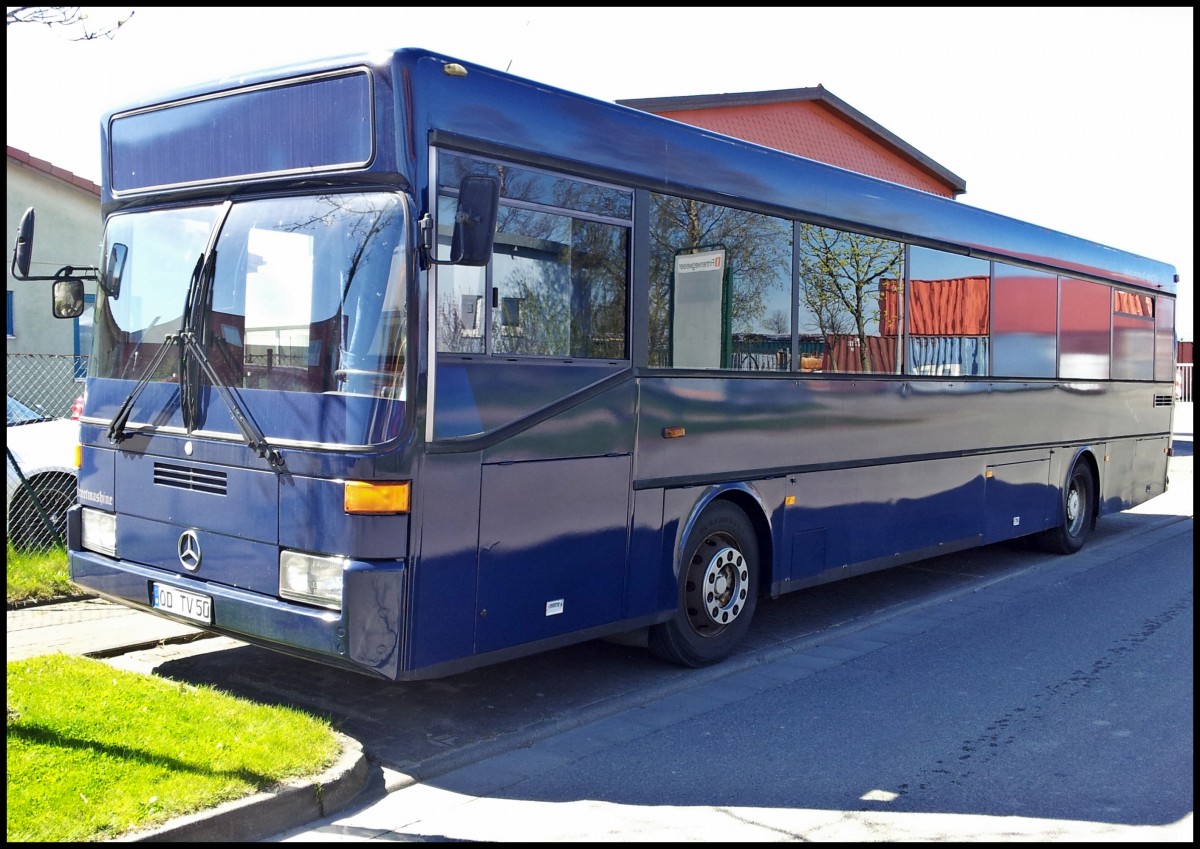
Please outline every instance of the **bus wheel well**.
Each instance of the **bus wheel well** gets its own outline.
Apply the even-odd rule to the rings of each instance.
[[[1101,487],[1100,469],[1094,454],[1090,451],[1084,451],[1076,462],[1085,461],[1090,466],[1094,480],[1096,485],[1092,494],[1092,504],[1091,525],[1094,530],[1099,516],[1100,497]]]
[[[717,497],[714,501],[728,501],[738,507],[747,517],[753,526],[758,546],[761,574],[759,585],[759,593],[765,595],[772,583],[774,558],[773,543],[769,525],[761,505],[747,493],[741,490],[730,490]]]
[[[730,498],[715,498],[703,507],[679,549],[679,568],[674,616],[649,628],[646,645],[652,653],[662,659],[679,665],[696,668],[718,662],[729,655],[749,629],[760,593],[760,556],[757,530],[745,509]]]
[[[1068,555],[1080,551],[1095,526],[1098,514],[1100,482],[1096,460],[1090,451],[1083,451],[1073,459],[1065,481],[1060,505],[1056,508],[1059,512],[1055,525],[1037,534],[1036,541],[1039,547],[1050,553]]]

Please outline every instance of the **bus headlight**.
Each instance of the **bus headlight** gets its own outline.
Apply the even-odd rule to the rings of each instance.
[[[111,557],[116,557],[116,518],[114,514],[90,508],[82,508],[81,513],[81,545],[83,549],[105,554]]]
[[[349,558],[341,557],[321,556],[295,551],[285,550],[280,553],[279,582],[279,594],[283,598],[337,610],[342,608],[343,573]]]

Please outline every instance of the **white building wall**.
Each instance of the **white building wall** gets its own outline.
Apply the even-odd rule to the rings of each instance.
[[[102,228],[98,187],[67,172],[56,175],[50,163],[35,159],[28,165],[13,155],[11,148],[6,164],[7,198],[6,218],[7,290],[12,293],[12,334],[7,336],[7,353],[75,355],[76,320],[55,319],[51,312],[51,283],[47,281],[18,281],[11,274],[12,252],[21,217],[28,207],[36,208],[36,225],[30,274],[36,276],[52,275],[64,265],[95,266],[99,261]],[[95,295],[95,283],[85,283],[86,292]]]

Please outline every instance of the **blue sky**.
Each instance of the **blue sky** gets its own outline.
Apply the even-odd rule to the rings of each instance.
[[[1193,339],[1193,9],[1189,7],[1045,8],[786,8],[556,7],[316,8],[82,7],[94,28],[136,11],[112,40],[72,41],[70,32],[32,25],[7,26],[7,143],[92,180],[99,179],[99,119],[104,110],[180,86],[256,68],[385,47],[420,46],[606,100],[796,88],[820,85],[965,180],[968,188],[959,201],[1174,264],[1181,277],[1177,336]]]

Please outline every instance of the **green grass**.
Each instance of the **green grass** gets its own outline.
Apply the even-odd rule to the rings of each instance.
[[[64,548],[58,547],[45,551],[23,551],[15,549],[10,541],[7,546],[7,603],[40,601],[80,594],[79,588],[72,584],[69,579],[66,553]]]
[[[341,746],[330,724],[293,709],[255,704],[206,687],[197,687],[121,670],[88,658],[52,654],[7,663],[7,841],[75,842],[107,840],[259,792],[287,778],[316,775],[333,762]],[[69,579],[64,549],[21,553],[8,544],[8,604],[44,600],[81,594]]]
[[[254,704],[208,687],[194,686],[118,669],[90,658],[53,654],[7,663],[7,841],[70,842],[107,840],[266,789],[286,778],[315,775],[335,761],[340,749],[330,725],[297,710]]]

